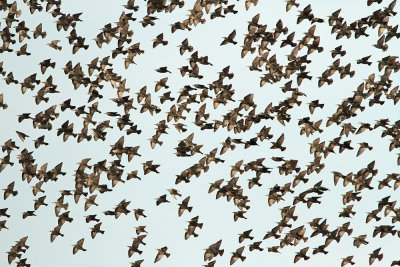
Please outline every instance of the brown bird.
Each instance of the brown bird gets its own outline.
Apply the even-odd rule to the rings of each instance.
[[[140,217],[141,216],[145,218],[148,217],[144,214],[144,210],[142,209],[134,209],[133,212],[134,210],[135,219],[138,221]]]
[[[18,51],[16,51],[17,56],[21,56],[24,55],[28,56],[32,54],[29,52],[27,52],[27,44],[24,44],[23,47],[22,45]]]
[[[169,203],[169,201],[167,199],[167,195],[165,194],[163,195],[159,196],[161,197],[156,198],[156,205],[158,206],[162,203]]]
[[[144,162],[146,163],[142,163],[143,167],[144,175],[145,175],[151,172],[159,173],[160,172],[156,169],[161,166],[156,164],[155,163],[154,165],[152,160],[148,161]]]
[[[281,134],[281,135],[277,140],[276,142],[271,142],[272,144],[271,149],[280,149],[281,151],[285,151],[286,149],[287,148],[282,146],[282,145],[284,141],[284,134]]]
[[[128,0],[126,5],[123,5],[123,7],[129,10],[137,11],[139,10],[139,6],[135,6],[135,0]]]
[[[10,214],[9,216],[7,213],[8,208],[3,208],[1,209],[0,210],[0,217],[3,216],[8,217],[6,218],[10,218]]]
[[[346,258],[342,258],[342,260],[341,267],[346,266],[348,264],[354,265],[355,263],[351,260],[353,260],[354,256],[347,256]]]
[[[373,251],[373,252],[368,255],[370,255],[369,260],[369,265],[372,265],[374,263],[375,259],[378,259],[380,262],[383,258],[383,253],[379,254],[381,249],[382,248],[379,248]]]
[[[300,251],[296,253],[294,260],[294,264],[295,263],[301,259],[303,258],[304,260],[308,260],[310,257],[306,255],[307,251],[308,251],[309,247],[307,247],[300,250]]]
[[[135,227],[136,231],[136,234],[139,235],[144,232],[145,233],[149,233],[145,230],[146,226],[137,226],[139,227]]]
[[[371,55],[364,57],[360,59],[358,59],[356,63],[359,64],[365,64],[370,66],[370,65],[373,63],[368,61],[371,56]]]
[[[0,108],[5,109],[9,108],[7,107],[9,106],[5,103],[4,102],[4,98],[2,92],[0,95]]]
[[[36,39],[40,36],[41,38],[45,38],[47,35],[48,34],[44,31],[43,31],[42,27],[42,23],[40,23],[40,24],[36,26],[35,30],[31,31],[33,32],[34,39]]]
[[[91,235],[92,239],[94,239],[96,235],[97,234],[99,233],[104,234],[105,231],[101,230],[100,228],[102,223],[100,222],[101,223],[97,223],[96,226],[95,224],[93,228],[89,228],[91,229]]]
[[[79,250],[86,251],[87,251],[84,247],[83,249],[84,238],[83,238],[78,241],[77,242],[74,246],[73,244],[73,254],[76,254]]]
[[[204,261],[209,261],[213,259],[215,257],[219,255],[222,256],[224,252],[224,249],[220,249],[221,243],[222,245],[222,240],[220,240],[215,243],[211,245],[206,249],[203,250],[205,250],[204,257]]]
[[[36,216],[36,214],[34,214],[34,211],[26,211],[22,213],[22,218],[25,219],[28,217],[32,216]]]
[[[221,42],[220,46],[225,45],[230,43],[235,45],[238,43],[232,39],[236,38],[235,37],[236,35],[236,30],[234,30],[227,36],[229,37],[223,37],[224,40]]]
[[[6,200],[10,195],[15,196],[18,194],[18,191],[14,190],[14,188],[15,182],[11,182],[7,187],[6,189],[2,189],[4,192],[4,200]]]
[[[53,242],[57,236],[65,237],[63,236],[65,235],[60,232],[61,231],[61,227],[63,226],[60,225],[58,226],[56,226],[53,230],[49,231],[51,232],[50,239],[50,241]]]
[[[181,204],[177,204],[179,205],[178,214],[179,218],[182,215],[185,210],[188,210],[186,211],[191,212],[193,207],[189,207],[188,205],[190,198],[190,196],[189,196],[183,200]]]
[[[193,51],[193,46],[189,45],[188,39],[187,38],[182,41],[181,45],[177,46],[181,49],[179,49],[181,55],[183,55],[186,51],[191,52]]]
[[[241,234],[239,234],[239,243],[243,242],[246,238],[247,239],[253,240],[255,238],[251,236],[250,235],[251,231],[252,233],[252,228],[251,230],[248,230],[244,232]]]
[[[98,206],[97,202],[96,204],[95,202],[97,195],[93,195],[88,198],[85,198],[86,201],[85,204],[84,208],[86,212],[87,211],[89,207],[93,205]]]
[[[43,206],[47,206],[49,205],[44,202],[44,201],[46,197],[47,196],[43,196],[33,201],[35,202],[34,205],[34,209],[37,210],[40,206],[45,205]]]
[[[162,32],[161,34],[160,34],[154,39],[153,40],[153,48],[157,47],[160,43],[161,44],[164,46],[168,44],[168,41],[164,40],[164,37]]]
[[[161,260],[163,256],[166,256],[168,258],[170,257],[170,253],[167,252],[168,248],[166,246],[164,247],[160,248],[162,249],[157,249],[157,254],[155,259],[154,262],[155,263]]]
[[[178,190],[171,188],[172,189],[167,189],[167,190],[171,195],[175,200],[177,196],[182,197],[182,196],[179,192]]]
[[[25,139],[25,138],[29,138],[29,136],[24,133],[17,131],[16,132],[18,136],[21,140],[23,143]]]
[[[165,67],[161,67],[155,70],[156,71],[160,73],[172,73],[167,69],[166,65]],[[159,90],[158,88],[157,91]]]
[[[359,149],[357,153],[357,157],[359,156],[367,149],[371,151],[374,148],[371,146],[369,146],[369,144],[365,142],[359,143],[360,146]]]
[[[131,264],[131,267],[140,267],[141,265],[144,261],[143,259],[141,260],[137,260],[134,262],[129,263]]]
[[[47,45],[56,50],[61,51],[62,49],[62,47],[57,44],[61,41],[59,40],[52,40],[51,42],[47,44]]]
[[[239,248],[234,252],[232,252],[232,256],[230,261],[230,265],[233,265],[239,258],[242,262],[247,258],[241,254],[243,253],[245,247],[243,246]]]
[[[354,241],[353,242],[353,246],[357,247],[358,249],[361,245],[365,245],[369,244],[369,242],[365,240],[367,236],[368,235],[361,235],[357,237],[353,237]]]
[[[92,221],[99,222],[100,220],[96,218],[97,215],[95,214],[93,215],[91,215],[85,216],[85,220],[87,224],[88,223]]]
[[[1,222],[0,220],[0,231],[3,229],[10,229],[5,226],[5,225],[7,221],[6,220],[2,220]]]
[[[285,0],[286,2],[286,12],[289,12],[292,7],[294,6],[298,8],[299,6],[299,4],[295,2],[297,1],[295,0]]]

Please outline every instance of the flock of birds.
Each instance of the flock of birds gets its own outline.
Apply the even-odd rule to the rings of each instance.
[[[224,154],[240,146],[245,150],[269,141],[270,153],[286,151],[285,132],[277,136],[271,133],[270,121],[276,120],[285,127],[291,120],[291,111],[303,104],[299,99],[306,94],[300,89],[303,79],[316,81],[318,87],[331,86],[336,79],[351,78],[356,74],[350,63],[342,66],[341,59],[347,54],[341,44],[330,52],[333,63],[318,77],[313,77],[307,69],[311,62],[310,55],[324,52],[319,36],[314,35],[319,24],[328,24],[337,40],[344,38],[370,38],[376,28],[379,36],[375,46],[377,54],[387,51],[391,40],[400,38],[399,25],[391,25],[390,18],[396,16],[396,0],[365,17],[349,23],[341,15],[341,9],[331,14],[327,20],[314,15],[310,4],[302,8],[295,0],[286,0],[286,12],[298,11],[297,24],[310,23],[309,30],[296,41],[297,32],[290,32],[280,19],[272,30],[260,23],[261,12],[248,22],[248,32],[241,41],[234,30],[222,39],[221,46],[242,44],[241,58],[255,55],[249,70],[260,73],[260,87],[271,86],[283,82],[280,88],[288,97],[277,104],[271,103],[260,111],[251,92],[242,99],[235,98],[235,90],[229,82],[235,75],[228,66],[218,72],[218,79],[209,84],[188,84],[177,92],[168,85],[168,77],[156,81],[154,90],[145,86],[135,92],[126,87],[127,80],[114,71],[112,61],[123,60],[126,70],[135,65],[135,58],[144,53],[139,43],[133,43],[131,26],[139,9],[134,0],[128,0],[117,22],[105,25],[92,43],[78,33],[77,27],[81,14],[63,14],[62,0],[24,0],[31,13],[48,12],[55,20],[57,31],[66,31],[70,47],[62,47],[59,40],[50,40],[42,23],[31,29],[20,19],[21,11],[18,1],[0,0],[0,8],[2,15],[0,52],[26,57],[33,53],[27,43],[30,39],[45,38],[49,40],[48,46],[60,52],[71,48],[74,55],[97,45],[99,49],[115,40],[117,45],[109,56],[93,58],[86,66],[70,61],[61,68],[76,90],[83,87],[87,89],[89,97],[86,105],[75,107],[71,98],[44,109],[36,114],[24,113],[15,118],[19,123],[32,122],[32,127],[45,133],[35,139],[20,131],[16,131],[16,138],[2,141],[2,157],[0,163],[0,172],[15,165],[21,165],[22,181],[30,184],[35,197],[33,210],[28,210],[22,214],[22,219],[27,220],[42,206],[48,206],[43,185],[57,182],[61,175],[75,180],[75,189],[60,189],[58,198],[53,204],[58,223],[50,232],[50,243],[63,237],[62,228],[65,223],[72,223],[76,218],[70,217],[69,206],[74,203],[84,205],[85,212],[97,205],[96,198],[111,191],[116,187],[129,184],[129,180],[140,180],[149,174],[162,174],[157,163],[150,160],[142,161],[143,169],[126,173],[122,160],[140,160],[142,147],[149,145],[127,146],[124,141],[143,132],[130,116],[133,110],[154,115],[163,111],[167,114],[164,119],[156,123],[156,131],[148,140],[152,150],[163,145],[163,137],[171,126],[187,137],[177,141],[175,157],[201,156],[197,162],[176,175],[175,186],[157,198],[154,204],[158,207],[170,202],[171,198],[179,201],[177,212],[178,217],[191,212],[195,203],[191,202],[189,194],[177,188],[199,177],[217,164],[224,165]],[[322,203],[321,198],[328,189],[321,180],[300,193],[295,193],[294,187],[310,182],[308,176],[325,168],[324,160],[332,153],[339,153],[357,148],[356,157],[374,148],[366,142],[359,143],[358,148],[343,138],[369,131],[382,131],[382,138],[389,137],[389,150],[396,152],[400,147],[400,121],[392,122],[387,119],[377,120],[375,124],[362,123],[357,127],[347,121],[370,107],[392,102],[396,105],[400,98],[399,86],[394,86],[390,76],[400,69],[398,56],[387,55],[378,60],[378,70],[374,70],[352,93],[339,104],[335,113],[325,119],[312,121],[308,115],[298,121],[300,135],[317,136],[325,128],[335,125],[341,129],[340,134],[331,140],[324,141],[317,137],[309,144],[314,160],[305,166],[299,166],[298,160],[285,158],[281,155],[272,157],[280,175],[292,177],[290,182],[269,188],[267,202],[270,207],[284,201],[284,196],[293,195],[293,202],[280,209],[281,219],[275,226],[253,242],[252,229],[239,234],[239,243],[248,242],[231,253],[230,264],[245,260],[248,252],[265,250],[271,253],[280,253],[287,246],[297,246],[320,234],[326,241],[316,248],[302,247],[294,256],[293,261],[306,260],[318,253],[327,254],[329,245],[347,235],[353,237],[353,244],[356,248],[373,242],[373,237],[400,234],[395,225],[400,219],[400,209],[390,195],[381,199],[365,217],[366,223],[381,220],[382,216],[392,216],[392,224],[383,224],[376,227],[371,235],[352,236],[351,218],[356,214],[353,208],[362,198],[361,191],[388,188],[397,189],[400,185],[400,173],[391,173],[378,182],[375,161],[357,171],[349,173],[332,172],[334,184],[351,188],[343,196],[343,209],[338,216],[350,220],[335,228],[330,227],[326,218],[314,218],[306,225],[291,227],[301,214],[296,214],[296,206],[305,205],[309,208]],[[46,132],[54,131],[65,142],[73,138],[78,142],[95,142],[106,145],[108,130],[117,128],[120,138],[111,148],[108,155],[113,159],[94,162],[89,158],[80,159],[77,168],[71,172],[63,171],[63,162],[50,169],[46,163],[39,167],[33,153],[24,147],[27,141],[34,141],[35,151],[52,144],[46,142]],[[237,209],[232,215],[234,222],[247,219],[246,213],[250,208],[250,196],[245,194],[255,187],[262,187],[262,178],[274,169],[265,165],[266,157],[252,161],[240,160],[231,166],[230,179],[217,179],[211,183],[208,193],[216,193],[216,198],[225,198],[229,203],[232,199]],[[229,4],[227,0],[197,0],[189,11],[188,18],[170,25],[171,32],[188,31],[210,19],[224,18],[237,13],[235,4]],[[52,94],[60,93],[51,74],[44,80],[39,80],[37,72],[22,79],[16,79],[6,62],[0,62],[0,73],[6,84],[20,86],[22,95],[33,90],[35,104],[39,106],[48,102]],[[131,201],[124,199],[112,209],[99,214],[89,214],[85,217],[86,223],[91,224],[91,239],[106,232],[102,227],[101,216],[112,216],[118,219],[121,214],[133,213],[137,221],[147,217],[145,209],[129,209]],[[207,55],[201,57],[186,37],[179,46],[180,55],[190,54],[188,64],[179,68],[180,75],[199,81],[203,78],[200,71],[200,65],[213,65]],[[138,22],[145,28],[157,24],[157,13],[168,13],[185,6],[183,0],[146,0],[147,15]],[[193,124],[201,130],[210,132],[225,131],[226,139],[209,152],[202,151],[204,145],[195,143],[194,133],[188,132],[188,118],[192,113],[195,118]],[[8,252],[8,263],[20,266],[31,266],[23,255],[29,248],[29,236],[25,236],[15,242]],[[145,225],[136,226],[136,236],[127,250],[129,258],[140,256],[148,233]],[[205,266],[214,267],[219,256],[224,256],[223,239],[205,247],[204,258]],[[106,112],[100,108],[103,100],[102,88],[110,85],[116,97],[111,99],[123,112]],[[204,219],[196,216],[190,219],[184,233],[185,240],[198,237]],[[270,52],[272,46],[291,47],[287,65],[283,64]],[[8,213],[4,202],[0,202],[0,240],[3,231],[12,230],[13,225],[7,225]],[[40,62],[40,71],[43,75],[60,66],[50,58]],[[211,120],[212,110],[228,104],[236,106],[220,118]],[[59,115],[68,112],[82,121],[84,126],[80,129],[69,120],[60,122]],[[19,194],[13,180],[4,189],[4,200],[11,199]],[[155,251],[154,264],[171,256],[167,245]],[[80,253],[89,249],[83,237],[73,245],[72,254]],[[382,260],[383,254],[380,247],[369,253],[369,265]],[[262,125],[253,138],[246,140],[234,136]],[[308,103],[310,115],[325,107],[318,99]],[[153,48],[169,45],[162,32],[153,41]],[[255,176],[248,180],[248,190],[242,187],[239,182],[243,173],[251,173]],[[0,92],[0,113],[15,103],[9,102]],[[372,65],[371,54],[357,60],[357,64]],[[166,66],[155,69],[158,73],[174,75],[174,71]],[[341,266],[354,265],[353,256],[343,257]],[[277,245],[269,247],[261,246],[266,239],[277,239]],[[258,5],[258,0],[245,0],[245,8],[249,9]],[[141,266],[145,259],[138,259],[130,264],[136,267]],[[368,0],[366,6],[380,4],[383,0]],[[95,121],[97,113],[110,118],[103,121]],[[153,98],[158,91],[163,91],[158,102]],[[400,260],[394,259],[391,266],[400,266]],[[396,164],[400,166],[400,153]],[[374,74],[383,71],[383,75]]]

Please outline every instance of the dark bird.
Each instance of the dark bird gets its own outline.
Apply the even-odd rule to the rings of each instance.
[[[164,46],[168,44],[168,41],[164,40],[164,36],[162,32],[161,34],[157,35],[158,36],[154,39],[153,40],[153,48],[157,47],[160,44]]]
[[[177,46],[179,47],[180,54],[182,55],[187,51],[191,53],[193,50],[193,46],[189,45],[188,39],[187,38],[182,41],[181,45]]]
[[[307,251],[308,251],[309,247],[307,247],[300,250],[300,251],[296,253],[296,255],[294,259],[294,263],[295,263],[301,259],[303,258],[304,260],[308,260],[310,257],[306,255]]]
[[[235,38],[236,34],[236,30],[234,30],[227,36],[229,37],[223,37],[224,40],[222,41],[220,45],[225,45],[230,43],[236,45],[237,43],[237,42],[233,40]]]
[[[250,235],[251,231],[252,233],[252,228],[251,230],[248,230],[246,231],[241,234],[239,234],[239,243],[241,243],[246,239],[254,240],[253,239],[255,238],[251,236]]]
[[[4,200],[5,200],[11,195],[15,197],[18,193],[18,191],[14,190],[14,188],[15,182],[11,182],[7,187],[6,189],[2,189],[4,192]]]
[[[370,66],[372,63],[372,62],[367,61],[370,59],[371,55],[369,56],[367,56],[357,60],[357,64],[365,64]]]
[[[168,67],[161,67],[155,70],[158,72],[161,73],[172,73],[166,68]]]
[[[63,226],[60,225],[58,226],[56,226],[53,230],[49,231],[51,232],[50,237],[50,241],[53,242],[56,238],[58,236],[65,237],[63,236],[65,235],[60,232],[61,231],[61,227]]]
[[[159,196],[161,197],[156,198],[156,205],[158,206],[162,203],[169,203],[169,201],[167,199],[167,195],[165,194],[163,195]]]
[[[383,253],[380,253],[381,248],[379,248],[373,251],[373,252],[368,255],[370,255],[369,260],[369,265],[372,265],[377,258],[379,262],[380,261],[383,259]]]
[[[286,2],[286,12],[289,12],[292,7],[294,6],[298,8],[299,6],[299,4],[295,2],[297,1],[295,0],[285,0]]]
[[[281,134],[281,135],[277,140],[276,142],[271,142],[272,144],[271,149],[280,149],[281,151],[285,151],[286,149],[287,148],[282,146],[285,137],[284,134]]]
[[[215,243],[211,245],[206,249],[203,250],[205,250],[204,255],[204,261],[209,261],[213,259],[215,257],[219,255],[222,256],[224,252],[224,249],[220,249],[221,243],[222,245],[222,240],[220,240]]]
[[[134,209],[133,212],[134,210],[135,219],[138,221],[140,217],[141,216],[145,218],[148,217],[144,214],[144,210],[142,209]]]
[[[161,166],[156,164],[155,163],[154,165],[152,160],[148,161],[144,162],[146,163],[142,163],[143,167],[144,175],[145,175],[151,172],[159,173],[160,172],[156,169]]]
[[[354,265],[356,263],[354,262],[353,261],[354,256],[347,256],[346,258],[342,258],[342,260],[341,267],[346,266],[348,264]]]
[[[1,222],[0,220],[0,231],[3,229],[10,229],[8,228],[7,228],[5,224],[6,224],[7,221],[6,220],[2,220]]]
[[[230,261],[230,265],[233,265],[239,258],[242,262],[247,258],[241,254],[243,253],[245,247],[243,246],[239,248],[234,252],[232,252],[231,260]]]
[[[4,101],[4,99],[3,94],[0,94],[0,108],[5,109],[9,108],[8,107],[8,106]]]
[[[83,238],[78,241],[77,242],[74,246],[73,244],[73,254],[76,254],[79,250],[86,251],[86,250],[87,249],[83,248],[84,238]]]
[[[182,196],[179,192],[178,190],[171,188],[173,189],[167,189],[167,190],[171,195],[175,200],[177,196],[182,197]]]
[[[162,249],[157,249],[157,254],[155,259],[154,262],[155,263],[161,260],[163,256],[166,256],[168,258],[170,257],[170,253],[167,252],[168,248],[166,246],[164,247],[160,248]]]
[[[181,204],[177,204],[179,205],[178,214],[178,216],[181,216],[186,209],[189,212],[191,212],[193,207],[189,207],[188,205],[190,198],[190,196],[187,197],[183,200]]]
[[[47,45],[56,50],[61,51],[62,49],[62,47],[57,44],[61,41],[59,40],[52,40],[51,42],[47,44]]]
[[[91,236],[93,240],[95,237],[98,233],[103,234],[104,234],[105,231],[101,230],[100,228],[102,223],[100,222],[101,223],[97,223],[96,226],[95,224],[93,228],[89,228],[91,229]]]

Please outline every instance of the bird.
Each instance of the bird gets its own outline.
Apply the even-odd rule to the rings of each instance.
[[[181,45],[178,46],[179,48],[180,55],[182,55],[187,51],[191,53],[192,51],[193,53],[193,46],[189,45],[189,42],[187,38],[186,38],[182,41]]]
[[[49,231],[51,232],[50,239],[51,243],[52,241],[53,243],[57,236],[65,237],[63,236],[65,235],[60,232],[61,230],[61,226],[59,225],[60,226],[56,226],[53,230]]]
[[[191,212],[193,208],[194,207],[189,207],[188,205],[190,200],[190,196],[186,197],[183,201],[182,199],[182,203],[178,204],[179,205],[178,214],[179,218],[182,215],[185,210],[188,210],[186,211]]]
[[[204,261],[209,261],[213,259],[215,257],[219,255],[222,256],[224,253],[224,249],[220,249],[221,243],[222,245],[222,240],[220,240],[212,244],[206,249],[204,249]]]
[[[381,248],[377,248],[379,249],[375,249],[372,253],[368,254],[370,255],[369,260],[369,265],[372,265],[374,263],[375,259],[379,259],[377,260],[380,261],[383,259],[383,253],[380,253]]]
[[[100,222],[96,224],[96,226],[95,224],[93,228],[91,228],[91,236],[93,240],[98,233],[104,234],[106,232],[100,229],[102,223]]]
[[[282,146],[282,145],[284,141],[285,137],[283,133],[282,133],[280,137],[278,138],[276,142],[271,142],[272,144],[271,149],[280,149],[281,151],[285,151],[286,149],[287,148]]]
[[[167,195],[165,194],[163,195],[159,196],[161,197],[156,198],[156,205],[158,206],[162,203],[169,203],[169,201],[167,199]]]
[[[4,194],[3,197],[5,201],[10,195],[14,196],[14,197],[18,195],[18,191],[14,190],[14,188],[15,182],[11,182],[7,187],[6,189],[2,189],[4,192]]]
[[[153,161],[151,160],[149,161],[144,162],[146,163],[142,163],[143,167],[144,175],[145,175],[151,172],[159,173],[160,172],[156,169],[161,166],[158,164],[153,164]]]
[[[59,40],[52,40],[51,42],[47,44],[47,45],[56,50],[61,51],[62,49],[62,47],[57,44],[61,41]]]
[[[254,238],[255,237],[251,237],[250,234],[252,230],[253,229],[249,230],[248,230],[239,235],[239,243],[241,243],[246,239],[248,239],[253,240]]]
[[[168,41],[164,40],[164,36],[162,32],[161,34],[157,35],[158,36],[154,39],[153,40],[153,48],[157,47],[160,44],[164,46],[168,44]]]
[[[166,68],[168,67],[161,67],[155,70],[158,72],[161,73],[172,73]]]
[[[234,30],[227,36],[229,37],[225,37],[222,39],[225,39],[221,42],[220,46],[225,45],[230,43],[236,45],[237,43],[234,39],[236,36],[236,30]]]
[[[6,220],[2,220],[1,222],[0,220],[0,231],[3,229],[10,229],[8,228],[7,228],[5,224],[6,224],[7,221]]]
[[[289,12],[292,7],[295,6],[295,7],[299,7],[299,4],[295,2],[297,1],[295,0],[285,0],[286,2],[286,12]]]
[[[79,240],[78,240],[74,246],[73,244],[73,254],[76,254],[79,250],[86,251],[87,251],[84,247],[83,249],[84,238],[83,238]]]
[[[134,209],[135,220],[136,219],[138,221],[140,217],[141,216],[145,218],[148,217],[144,214],[144,210],[142,209]]]
[[[241,254],[243,253],[245,247],[243,246],[239,248],[234,252],[233,251],[232,256],[230,261],[230,265],[233,265],[239,258],[242,262],[247,258]]]
[[[354,265],[355,263],[353,261],[354,256],[347,256],[346,258],[342,258],[342,261],[341,265],[342,267],[347,265],[348,264]]]
[[[154,263],[156,263],[161,260],[163,256],[166,256],[168,258],[170,257],[170,253],[167,252],[168,248],[165,246],[159,249],[157,249],[157,254],[155,258]]]
[[[296,255],[294,259],[294,263],[295,263],[301,259],[303,258],[304,260],[308,260],[310,257],[306,255],[307,251],[308,251],[309,247],[307,247],[300,250],[300,251],[296,253]]]

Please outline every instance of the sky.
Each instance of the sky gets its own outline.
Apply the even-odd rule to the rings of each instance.
[[[272,161],[271,156],[297,160],[302,170],[314,157],[309,152],[309,143],[318,138],[327,142],[338,136],[342,128],[336,124],[326,128],[327,118],[333,114],[342,100],[353,95],[353,91],[371,74],[375,73],[376,79],[384,73],[378,71],[377,61],[388,55],[399,56],[400,41],[394,37],[389,43],[389,48],[385,53],[372,46],[379,38],[377,28],[367,30],[369,37],[336,39],[326,21],[328,16],[338,9],[348,24],[390,4],[387,0],[370,6],[364,1],[299,1],[300,6],[285,12],[286,1],[262,1],[246,10],[243,1],[231,1],[238,13],[211,20],[185,31],[170,32],[170,24],[184,20],[195,1],[186,1],[182,9],[177,8],[171,13],[156,13],[155,26],[144,27],[139,23],[146,14],[146,2],[136,0],[139,10],[132,15],[137,19],[129,25],[133,31],[132,44],[140,42],[140,48],[146,52],[134,58],[136,63],[125,70],[122,54],[111,60],[113,70],[126,79],[126,85],[137,109],[130,112],[130,117],[143,133],[127,135],[116,126],[116,119],[106,116],[106,112],[124,112],[110,99],[116,97],[115,89],[106,83],[101,91],[103,98],[88,103],[87,89],[82,86],[76,90],[62,69],[70,59],[74,65],[79,62],[87,75],[87,65],[95,58],[108,56],[117,46],[116,39],[99,49],[93,40],[109,22],[115,25],[127,1],[71,0],[62,2],[61,11],[66,14],[82,13],[75,29],[90,48],[73,53],[66,37],[70,31],[57,31],[54,17],[44,11],[31,14],[24,1],[16,1],[22,15],[18,19],[32,30],[41,22],[48,37],[19,41],[11,47],[16,51],[26,42],[31,56],[17,56],[15,52],[1,54],[0,59],[6,72],[13,72],[15,78],[20,81],[35,72],[39,81],[45,81],[51,74],[59,92],[51,95],[48,103],[35,104],[34,97],[41,85],[22,94],[19,85],[8,85],[1,78],[0,89],[9,108],[0,111],[1,123],[0,144],[12,138],[21,149],[10,154],[15,166],[7,166],[0,174],[0,189],[14,181],[18,196],[0,199],[0,208],[7,208],[10,218],[0,217],[8,228],[0,231],[0,266],[8,266],[6,253],[17,240],[27,235],[29,248],[23,255],[32,266],[129,266],[129,262],[144,259],[142,266],[152,266],[159,248],[167,246],[171,257],[161,259],[156,266],[200,266],[207,263],[203,261],[204,249],[221,239],[225,255],[216,258],[216,266],[229,266],[232,251],[246,245],[244,263],[239,260],[233,266],[292,266],[295,253],[308,246],[309,261],[300,260],[296,266],[340,266],[343,257],[354,255],[355,266],[367,266],[370,253],[381,246],[384,256],[381,262],[376,261],[373,266],[389,266],[393,260],[398,260],[399,236],[371,237],[375,226],[391,224],[391,216],[383,217],[381,221],[365,223],[366,212],[376,209],[378,200],[390,195],[392,200],[400,200],[393,188],[378,189],[378,182],[388,174],[398,172],[397,159],[398,149],[389,152],[390,137],[381,137],[382,128],[356,135],[343,136],[342,141],[351,140],[354,150],[333,154],[322,160],[326,167],[321,172],[309,175],[310,182],[296,186],[294,195],[287,194],[281,202],[268,207],[267,195],[271,187],[293,182],[293,175],[280,175],[278,170],[279,162]],[[218,79],[218,72],[228,65],[235,77],[225,83],[231,83],[235,92],[232,102],[214,109],[210,100],[206,100],[210,120],[222,120],[222,116],[236,107],[241,99],[252,92],[259,113],[271,103],[275,105],[289,96],[280,89],[289,79],[260,87],[259,82],[263,72],[248,71],[257,52],[241,57],[241,47],[249,22],[255,15],[260,14],[259,24],[267,24],[267,30],[272,30],[279,18],[289,30],[288,34],[295,32],[295,42],[312,26],[308,20],[296,25],[298,11],[311,4],[315,16],[326,20],[318,25],[314,34],[320,37],[324,52],[308,55],[312,62],[306,67],[313,79],[303,81],[298,89],[307,95],[299,97],[302,104],[290,110],[291,120],[284,127],[276,120],[257,123],[249,131],[236,134],[222,127],[215,132],[211,130],[202,131],[194,124],[195,112],[203,103],[190,105],[191,111],[183,122],[187,127],[187,132],[179,133],[170,121],[167,135],[160,136],[163,145],[152,149],[148,140],[155,132],[155,124],[166,118],[172,102],[160,104],[158,98],[166,89],[154,92],[155,82],[167,76],[171,96],[178,97],[180,89],[187,85],[201,84],[207,85]],[[117,159],[109,154],[110,149],[124,135],[125,146],[139,146],[140,157],[135,157],[130,162],[123,155],[124,175],[137,169],[142,180],[133,179],[116,185],[111,192],[101,194],[97,192],[96,205],[85,211],[83,197],[76,205],[72,196],[65,196],[73,222],[63,224],[61,232],[65,235],[50,243],[50,232],[57,224],[53,203],[60,195],[59,190],[74,190],[74,172],[82,159],[91,158],[91,164],[104,160],[110,161]],[[334,242],[327,248],[328,254],[311,255],[313,249],[325,241],[320,235],[296,246],[286,246],[277,253],[266,252],[268,247],[279,245],[279,240],[271,239],[264,240],[261,246],[265,251],[248,251],[248,245],[255,241],[262,241],[265,234],[281,220],[280,209],[292,204],[293,197],[320,181],[330,190],[322,194],[321,205],[314,205],[309,209],[303,204],[296,205],[297,221],[292,222],[293,228],[305,225],[308,238],[313,232],[307,223],[318,217],[326,218],[331,231],[349,220],[354,231],[352,236],[345,235],[339,243]],[[74,123],[74,133],[82,128],[82,117],[76,117],[73,111],[56,109],[61,114],[53,123],[53,131],[34,129],[30,120],[18,122],[17,115],[25,113],[35,114],[70,98],[74,106],[90,105],[98,100],[101,114],[96,114],[93,119],[98,122],[110,119],[114,128],[107,130],[106,140],[77,142],[71,136],[65,143],[56,130],[67,120]],[[242,145],[220,156],[226,162],[217,164],[211,162],[209,171],[191,179],[189,183],[175,184],[176,175],[200,160],[204,155],[197,154],[191,157],[177,157],[174,153],[179,141],[194,133],[193,143],[204,145],[201,150],[205,154],[216,148],[228,137],[246,140],[255,137],[263,126],[270,127],[274,142],[284,132],[286,151],[271,150],[271,141],[266,140],[245,150]],[[248,179],[254,177],[253,173],[240,174],[238,183],[249,198],[251,207],[246,214],[247,219],[234,222],[232,213],[238,209],[224,198],[216,199],[215,192],[208,194],[209,184],[219,179],[230,180],[231,166],[240,161],[249,162],[264,157],[264,164],[272,169],[271,173],[261,175],[261,187],[248,188]],[[354,204],[355,215],[350,219],[337,217],[343,207],[342,195],[353,188],[334,185],[332,170],[345,174],[363,169],[374,159],[378,173],[371,184],[375,189],[361,191],[362,200]],[[56,181],[43,184],[44,193],[33,196],[31,187],[36,183],[36,178],[29,184],[21,179],[21,167],[16,156],[25,148],[32,152],[39,167],[48,162],[48,170],[61,163],[66,174]],[[400,107],[387,99],[383,105],[369,107],[366,99],[364,111],[345,121],[358,128],[360,122],[374,124],[376,120],[387,118],[392,124],[399,119]],[[341,59],[342,67],[350,63],[355,72],[354,77],[341,79],[335,73],[333,85],[318,87],[318,78],[334,61],[329,51],[340,45],[348,52]],[[199,65],[203,79],[182,77],[178,68],[187,64],[191,53],[180,55],[178,46],[186,37],[200,56],[208,56],[212,66]],[[135,94],[146,85],[153,101],[162,111],[152,117],[149,112],[141,113]],[[124,199],[131,202],[127,209],[144,209],[147,216],[136,221],[133,212],[119,217],[105,216],[103,212],[112,209]],[[148,232],[142,254],[128,257],[128,247],[136,236],[135,227],[145,225]],[[311,121],[323,120],[321,128],[324,132],[301,136],[298,119],[310,116]],[[105,233],[92,239],[89,232],[94,222],[86,224],[84,216],[97,213]],[[277,61],[286,64],[291,47],[280,48],[278,43],[286,37],[282,34],[270,52],[270,56],[276,54]],[[185,240],[184,235],[189,220],[197,215],[204,228],[195,230],[199,237]],[[36,216],[22,220],[22,212],[33,209],[33,200],[45,195],[48,207],[42,206],[35,212]],[[142,163],[150,160],[159,165],[159,173],[143,174]],[[188,195],[193,210],[178,217],[178,205]],[[40,72],[39,62],[49,58],[56,63],[55,69],[48,69],[43,76]],[[353,237],[367,233],[368,246],[353,247]],[[220,46],[221,41],[235,29],[237,45]],[[85,238],[84,247],[87,251],[72,255],[72,247],[80,238]],[[152,48],[153,39],[162,32],[169,45]],[[356,157],[359,142],[368,142],[374,149]],[[307,103],[317,99],[326,106],[310,114]],[[255,239],[238,243],[238,235],[250,228]],[[355,60],[371,54],[372,66],[357,65]],[[33,140],[42,135],[49,144],[35,149]],[[170,188],[177,188],[182,194],[182,198],[173,199],[166,190]],[[61,51],[57,51],[46,45],[52,40],[60,40]],[[164,193],[170,202],[156,206],[155,199]],[[162,74],[154,70],[165,65],[172,73]],[[399,84],[399,73],[392,73],[393,87]],[[399,16],[392,16],[389,25],[399,25]],[[16,131],[29,135],[23,143],[18,137]],[[111,184],[103,174],[101,183]],[[7,12],[0,11],[3,19]],[[6,26],[2,19],[1,30]]]

